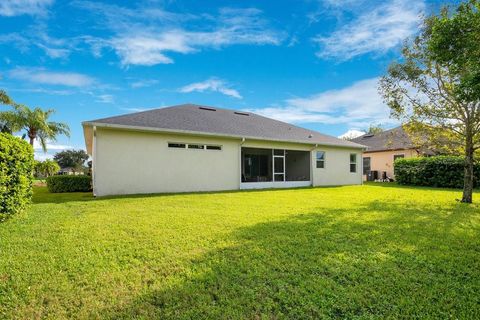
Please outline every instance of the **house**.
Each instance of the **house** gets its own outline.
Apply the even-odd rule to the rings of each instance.
[[[60,175],[84,175],[84,172],[74,168],[70,167],[65,167],[60,169],[57,174]]]
[[[339,185],[362,184],[361,163],[364,146],[252,113],[189,104],[181,105],[84,122],[83,126],[87,152],[92,158],[93,193],[98,196],[127,194],[208,191]]]
[[[350,141],[363,145],[367,147],[363,155],[363,170],[364,180],[373,180],[385,178],[389,178],[394,179],[394,161],[399,158],[409,158],[421,155],[420,151],[417,149],[409,136],[401,126],[375,134],[365,134],[359,137],[353,139]]]

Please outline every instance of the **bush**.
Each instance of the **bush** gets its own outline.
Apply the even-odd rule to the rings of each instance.
[[[400,184],[409,185],[456,188],[463,188],[464,180],[464,158],[451,156],[437,156],[435,157],[426,157],[403,159],[396,160],[394,164],[395,175],[396,181]],[[474,169],[474,184],[476,187],[480,177],[480,164],[476,163]]]
[[[32,187],[34,163],[33,150],[31,146],[25,141],[17,137],[4,133],[0,133],[0,222],[5,220],[12,215],[20,212],[24,210],[30,202],[32,197]]]
[[[54,175],[56,176],[51,176],[46,179],[48,190],[53,193],[72,192],[87,192],[92,190],[91,185],[91,176],[79,175],[78,176],[72,175]]]

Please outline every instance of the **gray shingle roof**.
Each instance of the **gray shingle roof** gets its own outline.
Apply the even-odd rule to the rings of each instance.
[[[353,139],[350,141],[357,143],[367,146],[367,152],[379,151],[392,150],[407,149],[411,149],[415,147],[407,133],[404,130],[402,126],[401,126],[379,133],[373,135],[367,134],[361,136]]]
[[[288,141],[301,143],[331,145],[347,147],[362,148],[362,146],[353,142],[340,139],[286,123],[248,112],[238,111],[188,104],[180,105],[95,120],[84,122],[83,125],[102,125],[135,127],[166,131],[185,131],[194,133],[253,138],[263,140]]]

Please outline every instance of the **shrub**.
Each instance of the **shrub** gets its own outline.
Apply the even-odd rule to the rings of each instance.
[[[72,192],[87,192],[92,190],[91,185],[91,176],[79,175],[78,176],[72,175],[54,175],[56,176],[51,176],[46,179],[48,190],[53,193]]]
[[[19,138],[6,133],[0,133],[0,221],[4,221],[9,217],[24,210],[30,202],[32,197],[32,187],[34,163],[33,150],[31,146],[25,141]]]
[[[397,183],[405,185],[429,186],[436,187],[462,188],[464,181],[464,158],[451,156],[438,156],[434,157],[426,157],[403,159],[396,160],[394,164],[395,176]],[[476,163],[474,170],[475,177],[474,183],[475,187],[480,178],[480,164]]]

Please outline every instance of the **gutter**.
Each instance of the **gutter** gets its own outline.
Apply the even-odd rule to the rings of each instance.
[[[148,127],[136,126],[113,124],[102,123],[86,121],[82,122],[82,126],[93,126],[101,128],[106,128],[121,129],[135,131],[151,132],[184,134],[205,136],[214,137],[233,138],[237,139],[240,138],[243,142],[247,139],[253,140],[278,142],[295,143],[299,144],[331,146],[341,148],[366,149],[366,146],[354,143],[356,145],[342,145],[331,143],[323,143],[303,141],[293,140],[286,140],[262,137],[234,135],[215,133],[202,132],[189,130],[170,129],[162,128],[154,128]]]

